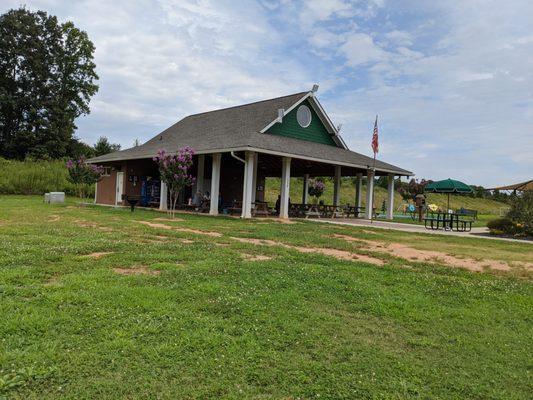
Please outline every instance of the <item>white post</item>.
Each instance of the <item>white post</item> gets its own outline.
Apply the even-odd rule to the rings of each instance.
[[[280,213],[279,218],[288,218],[289,204],[290,182],[290,174],[291,158],[287,157],[282,157],[282,171],[281,184],[280,209]]]
[[[308,202],[308,198],[309,180],[309,174],[304,174],[303,181],[303,187],[302,202],[303,204],[307,204]]]
[[[251,218],[252,202],[252,193],[253,173],[255,157],[254,152],[247,151],[245,154],[244,177],[243,190],[243,194],[242,211],[241,218]]]
[[[168,191],[167,186],[165,182],[161,181],[160,192],[160,200],[159,209],[162,210],[167,210],[168,207],[167,206]]]
[[[341,178],[341,166],[335,166],[334,186],[333,205],[337,206],[340,205],[340,198]]]
[[[98,186],[98,182],[96,182],[95,185],[95,189],[94,204],[98,203],[97,202],[97,194]]]
[[[394,175],[389,173],[388,178],[388,192],[387,213],[387,219],[393,220],[394,205]]]
[[[252,183],[251,202],[255,204],[256,199],[257,189],[257,178],[258,158],[258,153],[254,153],[253,173],[252,178]]]
[[[367,170],[367,194],[366,199],[365,218],[367,219],[371,219],[373,210],[373,206],[374,176],[374,171],[370,170]]]
[[[212,155],[212,165],[211,188],[210,213],[212,215],[218,215],[219,192],[220,184],[221,160],[221,153],[216,153]]]
[[[196,185],[197,191],[204,193],[204,181],[205,161],[205,155],[201,154],[199,155],[198,156],[198,164],[196,181]]]
[[[362,198],[363,178],[363,174],[361,173],[357,173],[356,177],[356,197],[355,199],[356,207],[360,208],[362,205]]]

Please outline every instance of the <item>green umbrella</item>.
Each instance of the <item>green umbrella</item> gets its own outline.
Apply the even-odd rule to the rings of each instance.
[[[438,181],[426,185],[423,192],[442,193],[448,193],[448,202],[447,209],[449,209],[449,201],[451,193],[462,193],[464,194],[473,192],[472,188],[468,185],[460,181],[449,179]]]

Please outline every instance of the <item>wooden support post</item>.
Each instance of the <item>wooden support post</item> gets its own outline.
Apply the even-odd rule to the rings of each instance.
[[[356,178],[356,190],[355,201],[356,207],[360,208],[362,205],[362,196],[363,178],[363,174],[361,173],[357,173]]]
[[[198,164],[196,182],[196,190],[202,192],[203,195],[204,191],[204,183],[205,161],[205,156],[204,154],[200,154],[199,156],[198,154]]]
[[[371,219],[372,217],[374,197],[374,174],[375,174],[373,170],[369,169],[368,171],[367,169],[367,194],[366,199],[365,218],[367,219]]]
[[[160,192],[160,196],[159,209],[165,211],[168,209],[168,191],[167,186],[165,182],[161,181]]]
[[[244,218],[251,218],[252,202],[252,195],[253,173],[255,157],[254,152],[247,151],[245,154],[244,177],[243,192],[242,212],[241,217]]]
[[[210,213],[212,215],[218,215],[218,210],[220,181],[221,163],[221,153],[216,153],[212,155],[212,165],[211,188]]]
[[[394,213],[394,175],[389,173],[388,178],[388,191],[387,212],[387,219],[392,220],[394,216],[393,211]]]
[[[282,170],[281,185],[280,208],[280,213],[279,218],[288,218],[289,204],[290,182],[290,176],[291,158],[287,157],[282,157]]]
[[[304,174],[303,181],[303,187],[302,200],[302,204],[306,204],[308,203],[308,199],[309,179],[309,174]]]
[[[252,178],[252,187],[251,198],[251,202],[254,203],[256,202],[257,188],[257,179],[258,159],[258,153],[254,153],[253,173]]]
[[[335,166],[334,187],[333,205],[338,206],[340,205],[340,199],[341,179],[341,166]]]

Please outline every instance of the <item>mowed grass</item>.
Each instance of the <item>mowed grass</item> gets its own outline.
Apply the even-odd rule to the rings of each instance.
[[[43,204],[40,197],[1,196],[0,207],[0,398],[196,398],[267,399],[326,398],[525,399],[532,393],[531,368],[533,290],[529,270],[517,267],[507,271],[473,272],[431,262],[416,262],[373,251],[331,235],[340,234],[364,240],[407,244],[417,249],[439,250],[456,256],[521,263],[533,260],[533,245],[500,241],[415,234],[305,222],[285,224],[270,220],[252,220],[179,214],[180,221],[155,220],[166,216],[157,212],[100,207],[52,206]],[[309,252],[305,253],[288,246],[302,246],[355,252],[380,258],[385,264],[380,266]],[[264,239],[285,243],[286,247],[254,245],[237,241],[233,237]],[[193,231],[218,232],[220,236],[201,234]],[[138,221],[148,221],[158,226],[145,226]],[[265,257],[259,262],[249,258],[258,255]],[[124,274],[124,270],[142,273]]]

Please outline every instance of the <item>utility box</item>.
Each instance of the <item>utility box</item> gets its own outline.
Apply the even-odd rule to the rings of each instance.
[[[45,193],[44,196],[44,202],[46,203],[50,203],[50,193]]]
[[[49,203],[52,204],[63,204],[65,201],[65,193],[63,192],[50,192],[49,197]]]

